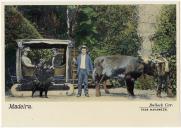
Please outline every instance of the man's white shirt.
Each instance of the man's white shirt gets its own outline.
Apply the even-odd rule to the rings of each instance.
[[[86,63],[85,65],[86,57],[86,53],[85,55],[81,54],[81,61],[80,68],[82,69],[86,69]]]

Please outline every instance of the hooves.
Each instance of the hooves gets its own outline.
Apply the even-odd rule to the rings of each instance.
[[[106,95],[107,94],[110,94],[109,90],[105,90]]]
[[[95,88],[96,88],[96,97],[102,96],[101,95],[100,88],[98,84]]]
[[[101,93],[96,93],[96,97],[100,97],[101,95]]]
[[[172,94],[167,94],[167,97],[171,97],[170,98],[175,96]]]
[[[129,97],[135,98],[137,96],[133,95],[129,95]]]
[[[161,98],[161,94],[157,93],[156,96],[159,98]]]

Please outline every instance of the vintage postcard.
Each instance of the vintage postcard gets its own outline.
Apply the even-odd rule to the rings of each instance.
[[[53,1],[44,1],[7,1],[1,2],[1,72],[2,112],[2,126],[25,126],[29,127],[34,126],[103,126],[181,126],[180,97],[180,5],[180,1],[172,1],[168,2],[158,1],[153,2],[149,1],[118,1],[73,1],[69,2]]]

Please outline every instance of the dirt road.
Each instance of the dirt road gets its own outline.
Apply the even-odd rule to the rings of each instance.
[[[52,102],[53,101],[59,102],[64,101],[73,101],[77,102],[82,101],[117,101],[134,100],[138,101],[139,100],[145,101],[152,100],[158,100],[162,101],[169,100],[176,100],[176,98],[170,98],[166,96],[166,93],[162,93],[162,98],[159,98],[155,96],[156,92],[153,90],[141,90],[135,89],[135,95],[137,95],[133,98],[128,96],[126,88],[116,88],[112,89],[108,89],[110,90],[110,94],[105,94],[104,90],[102,88],[101,91],[102,96],[100,97],[96,97],[95,94],[95,89],[89,89],[89,93],[90,97],[85,97],[83,93],[81,97],[76,97],[76,94],[77,90],[75,90],[75,92],[73,96],[60,95],[58,96],[50,96],[49,94],[49,98],[45,98],[35,97],[34,98],[28,97],[18,97],[6,96],[5,99],[7,101],[29,101],[33,102],[48,101]]]

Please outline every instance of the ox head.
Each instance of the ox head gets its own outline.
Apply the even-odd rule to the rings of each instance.
[[[144,74],[147,74],[153,76],[163,75],[167,72],[169,72],[168,61],[163,57],[159,54],[154,54],[150,55],[146,60],[144,57],[140,56],[139,58],[142,63],[143,63],[144,67]]]
[[[153,76],[155,75],[155,71],[156,69],[157,63],[152,55],[148,57],[145,57],[140,54],[139,53],[139,57],[138,57],[141,64],[143,64],[144,68],[143,70],[143,74],[145,74]]]

